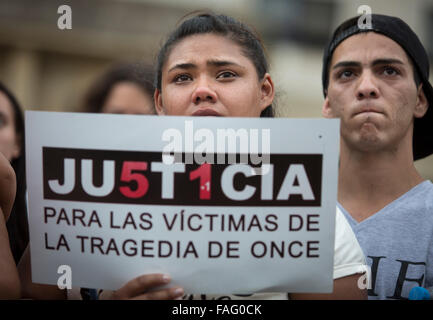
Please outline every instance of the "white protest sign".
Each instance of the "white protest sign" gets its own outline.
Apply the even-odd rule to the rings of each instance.
[[[26,149],[32,272],[33,281],[37,283],[58,284],[60,266],[70,266],[73,287],[117,289],[135,277],[147,273],[169,273],[173,279],[171,284],[181,286],[189,293],[318,292],[332,292],[332,284],[339,142],[339,120],[145,116],[43,112],[27,111],[26,116]]]

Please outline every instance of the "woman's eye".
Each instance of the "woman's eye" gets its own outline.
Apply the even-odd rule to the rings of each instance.
[[[174,78],[174,82],[179,83],[192,80],[192,78],[188,75],[184,74],[180,74],[182,75],[179,75]]]
[[[236,74],[232,72],[228,71],[224,71],[226,72],[222,72],[217,75],[217,79],[223,79],[232,78],[236,76]]]

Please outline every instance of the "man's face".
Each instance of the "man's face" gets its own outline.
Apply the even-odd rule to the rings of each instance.
[[[422,117],[427,109],[427,102],[421,87],[417,88],[414,81],[413,68],[404,50],[395,42],[389,38],[373,32],[368,32],[352,36],[342,42],[335,50],[330,65],[328,90],[322,111],[324,116],[329,118],[336,117],[341,118],[341,133],[342,141],[349,149],[366,152],[389,151],[393,152],[402,146],[407,146],[411,150],[414,117]]]

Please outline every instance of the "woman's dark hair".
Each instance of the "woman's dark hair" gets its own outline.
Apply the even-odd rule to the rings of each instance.
[[[123,64],[114,66],[110,69],[98,79],[96,81],[90,88],[85,96],[82,108],[84,112],[100,113],[112,88],[117,84],[121,82],[130,82],[139,86],[144,92],[150,96],[153,102],[154,86],[153,87],[154,72],[153,68],[149,65],[138,63],[133,63],[131,64]]]
[[[186,20],[175,30],[170,34],[166,42],[161,48],[157,57],[157,64],[155,86],[158,90],[161,90],[162,69],[172,49],[178,42],[187,37],[196,34],[201,34],[212,33],[224,36],[240,45],[245,56],[249,58],[253,63],[259,78],[262,79],[269,68],[267,61],[263,44],[258,34],[244,24],[230,17],[223,15],[217,15],[213,13],[200,13]],[[274,115],[272,104],[262,111],[260,117],[273,117]]]
[[[0,82],[0,91],[8,98],[13,110],[15,131],[20,148],[20,156],[12,160],[11,163],[16,175],[17,185],[16,196],[10,216],[6,224],[9,236],[10,247],[16,263],[18,263],[27,245],[29,240],[28,221],[27,217],[26,194],[25,158],[25,146],[24,119],[22,110],[17,100],[10,90]]]

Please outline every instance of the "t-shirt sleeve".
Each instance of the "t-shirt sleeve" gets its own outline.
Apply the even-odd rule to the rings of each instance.
[[[431,230],[428,234],[430,235],[430,241],[428,247],[427,258],[426,263],[426,267],[425,282],[424,287],[429,288],[433,288],[433,225],[430,221]],[[433,215],[433,205],[431,205],[429,211],[428,209],[429,214]]]
[[[336,222],[334,262],[334,267],[333,278],[336,279],[355,274],[364,273],[368,272],[365,257],[353,231],[340,209],[337,206],[336,217]]]

